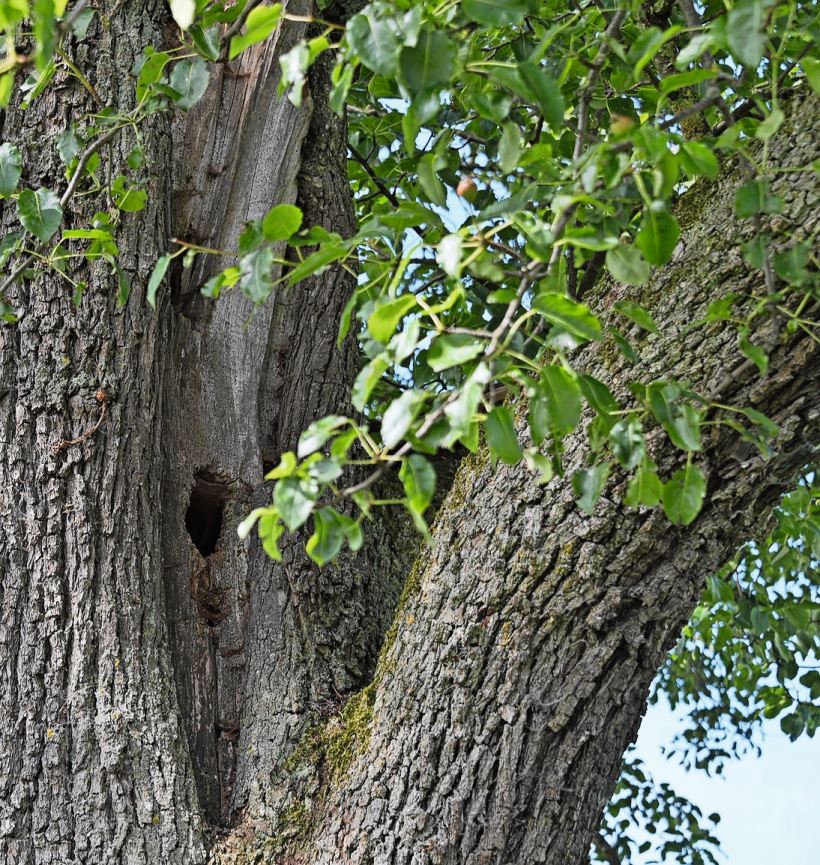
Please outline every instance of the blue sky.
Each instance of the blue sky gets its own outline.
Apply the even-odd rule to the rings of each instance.
[[[817,840],[816,826],[820,820],[820,739],[802,738],[793,743],[781,732],[777,722],[768,722],[764,729],[763,754],[759,759],[751,755],[726,765],[723,777],[709,777],[703,772],[688,772],[675,762],[662,756],[661,747],[670,744],[675,733],[682,726],[666,704],[660,703],[649,708],[642,724],[637,743],[637,753],[646,763],[656,781],[666,781],[701,808],[704,813],[719,812],[723,818],[717,829],[727,865],[816,865],[820,860],[820,845]]]

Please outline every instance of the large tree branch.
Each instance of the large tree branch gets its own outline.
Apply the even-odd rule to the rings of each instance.
[[[494,469],[485,454],[464,463],[436,524],[434,546],[425,553],[399,609],[373,685],[354,700],[339,722],[349,767],[330,743],[328,750],[344,780],[326,801],[328,819],[318,836],[311,862],[368,861],[551,863],[581,862],[618,773],[622,753],[636,734],[650,682],[702,590],[704,577],[719,568],[742,541],[758,532],[768,511],[820,445],[820,364],[816,342],[764,322],[752,337],[762,343],[776,332],[769,376],[762,378],[740,362],[733,329],[722,323],[689,330],[712,301],[734,290],[741,299],[760,289],[761,277],[743,263],[738,245],[754,228],[738,224],[733,214],[734,190],[743,178],[732,167],[719,183],[699,185],[680,203],[684,234],[673,261],[640,292],[607,282],[589,300],[604,319],[615,301],[630,294],[650,310],[662,329],[658,337],[631,335],[640,345],[642,363],[634,368],[602,344],[587,349],[576,359],[580,369],[605,381],[619,397],[628,398],[627,382],[668,377],[684,379],[704,395],[720,386],[723,401],[764,411],[780,425],[775,457],[766,462],[726,427],[711,427],[697,462],[708,478],[708,502],[689,528],[673,528],[658,511],[630,510],[620,504],[626,479],[615,476],[594,517],[580,514],[562,477],[539,489],[524,467]],[[777,176],[774,185],[787,207],[775,225],[781,238],[810,236],[817,218],[816,193],[791,171]],[[775,164],[808,165],[816,155],[817,100],[804,100],[772,148]],[[666,477],[681,464],[682,454],[657,436],[652,454]],[[566,475],[586,464],[589,449],[581,432],[566,443]]]

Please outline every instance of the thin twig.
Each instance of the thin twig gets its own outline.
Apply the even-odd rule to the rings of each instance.
[[[60,200],[61,208],[64,208],[73,195],[84,171],[94,153],[111,140],[124,126],[117,126],[90,144],[80,159],[69,183]],[[6,291],[23,272],[34,263],[36,259],[47,247],[47,243],[42,243],[18,265],[0,285],[0,296],[4,295]]]
[[[703,30],[703,21],[696,9],[692,0],[677,0],[688,28],[699,31]],[[722,96],[717,82],[713,79],[706,84],[706,95],[712,97],[721,113],[725,122],[731,122],[731,111]],[[715,61],[711,52],[707,49],[702,55],[699,64],[703,69],[709,69],[715,66]]]
[[[610,44],[621,26],[627,14],[627,9],[616,11],[605,30],[597,55],[591,65],[586,81],[581,90],[579,104],[576,138],[573,156],[575,162],[582,153],[587,131],[589,106],[592,98],[595,82],[610,50]]]
[[[396,208],[400,207],[400,201],[378,176],[370,165],[366,158],[348,141],[348,148],[355,161],[359,163],[380,191],[390,202]]]
[[[82,444],[94,435],[99,429],[105,419],[107,413],[108,395],[104,390],[98,389],[95,394],[95,398],[101,407],[100,414],[96,423],[78,437],[70,440],[65,439],[61,439],[51,445],[52,452],[56,455],[61,453],[69,448],[69,447]]]

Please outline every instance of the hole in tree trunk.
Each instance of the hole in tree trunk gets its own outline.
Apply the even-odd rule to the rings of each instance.
[[[222,531],[224,503],[227,496],[226,486],[199,471],[195,476],[195,480],[185,518],[186,528],[192,541],[202,556],[206,558],[215,552]]]

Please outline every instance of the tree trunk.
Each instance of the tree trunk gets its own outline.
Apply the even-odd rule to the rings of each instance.
[[[257,311],[239,292],[205,303],[197,289],[218,265],[205,258],[173,271],[153,314],[144,301],[146,276],[172,236],[230,249],[243,224],[279,202],[297,201],[309,223],[351,234],[354,220],[345,167],[345,126],[327,107],[330,58],[311,71],[310,95],[299,110],[277,96],[279,58],[305,31],[290,21],[270,42],[215,70],[205,100],[185,118],[155,117],[145,137],[151,181],[149,209],[123,218],[118,239],[134,289],[126,307],[118,308],[112,276],[94,264],[82,306],[75,311],[64,283],[45,272],[16,291],[21,323],[0,329],[0,698],[6,723],[0,731],[0,863],[183,863],[260,861],[466,863],[581,862],[643,708],[649,682],[699,594],[702,580],[744,539],[818,441],[818,359],[807,341],[780,341],[768,379],[726,375],[739,361],[731,337],[714,325],[679,342],[675,332],[717,295],[754,283],[725,232],[737,171],[716,187],[699,187],[677,260],[651,283],[642,299],[663,329],[645,345],[643,376],[682,375],[696,388],[757,407],[782,424],[777,460],[763,465],[722,432],[707,444],[710,503],[693,527],[674,531],[659,515],[624,510],[620,478],[594,518],[579,516],[563,479],[538,489],[523,468],[493,470],[483,455],[466,461],[435,525],[435,543],[410,570],[419,545],[405,520],[369,523],[366,549],[318,572],[292,538],[279,565],[267,559],[255,541],[238,541],[235,527],[248,511],[271,497],[263,476],[313,418],[348,409],[347,390],[358,365],[354,340],[335,350],[337,322],[354,282],[339,268],[277,293]],[[95,85],[124,107],[133,99],[132,62],[144,44],[173,39],[163,1],[111,2],[107,19],[77,51],[85,66],[97,66]],[[3,136],[25,149],[28,185],[60,187],[63,169],[44,147],[86,105],[84,91],[69,80],[24,112],[8,111]],[[788,203],[784,226],[809,235],[817,209],[791,173],[778,181]],[[583,367],[621,393],[627,379],[622,360],[595,347],[583,355]],[[811,160],[812,136],[791,129],[778,138],[791,163]],[[98,433],[55,454],[51,446],[91,428],[104,407],[106,415]],[[580,436],[566,444],[569,471],[585,458]],[[623,291],[607,284],[592,301],[603,310]],[[817,130],[816,101],[800,109],[804,128]],[[376,668],[376,659],[403,584],[405,592]],[[114,146],[114,174],[132,145],[124,139]],[[655,458],[668,470],[676,458],[658,442]],[[105,204],[85,198],[77,222]],[[289,12],[308,13],[309,0],[289,0]]]
[[[606,382],[615,395],[628,400],[628,381],[675,377],[716,401],[758,408],[780,425],[776,458],[766,462],[726,427],[713,427],[697,460],[707,478],[707,504],[692,526],[675,529],[660,512],[624,508],[625,477],[614,477],[592,518],[578,512],[567,479],[589,460],[589,445],[580,431],[565,443],[565,476],[539,488],[526,466],[493,468],[485,452],[464,462],[434,527],[435,544],[422,555],[398,611],[373,682],[347,713],[348,726],[332,733],[344,736],[343,780],[317,808],[321,827],[310,863],[463,863],[469,865],[584,862],[628,745],[635,739],[654,675],[701,594],[705,578],[723,565],[742,542],[758,533],[763,517],[820,445],[820,351],[810,336],[781,334],[770,318],[752,341],[773,344],[770,375],[764,378],[739,354],[732,332],[720,323],[686,333],[686,326],[704,317],[708,304],[732,290],[742,298],[759,289],[762,275],[744,265],[739,244],[745,231],[725,232],[734,218],[734,190],[743,178],[738,166],[729,166],[721,182],[696,186],[681,201],[682,240],[670,265],[655,274],[638,299],[659,325],[660,336],[629,334],[642,348],[640,367],[598,343],[583,351],[575,367]],[[773,186],[786,202],[784,213],[770,225],[773,234],[794,243],[811,236],[817,221],[817,187],[781,173]],[[818,99],[810,97],[793,106],[790,124],[773,146],[773,165],[808,166],[817,157]],[[604,281],[588,300],[605,322],[615,301],[635,291]],[[666,477],[681,463],[671,444],[656,436],[651,453]]]
[[[0,597],[2,601],[0,699],[4,721],[0,730],[0,861],[9,863],[192,862],[203,857],[199,808],[173,683],[163,592],[162,522],[159,512],[164,415],[161,393],[167,373],[166,354],[171,322],[165,302],[154,316],[145,304],[145,281],[169,234],[170,172],[161,169],[151,174],[149,207],[137,216],[124,215],[117,238],[133,289],[129,304],[118,307],[116,278],[102,262],[88,266],[88,286],[79,309],[73,307],[70,287],[52,272],[42,272],[11,296],[20,311],[19,325],[0,329],[0,371],[5,395],[0,403]],[[121,108],[132,104],[135,84],[129,70],[145,44],[163,45],[167,20],[162,0],[109,4],[106,25],[96,16],[94,40],[77,48],[84,66],[97,71],[91,82]],[[56,157],[55,137],[82,111],[96,108],[81,87],[66,78],[25,111],[8,110],[2,135],[23,149],[27,184],[63,190],[63,170]],[[168,167],[171,149],[168,118],[159,115],[145,129],[145,155],[151,165]],[[107,204],[86,196],[72,210],[77,225],[87,226],[93,213]],[[103,407],[107,415],[98,432],[83,443],[56,450],[55,441],[75,438],[95,423]],[[124,136],[114,141],[111,156],[115,176],[134,142]]]

